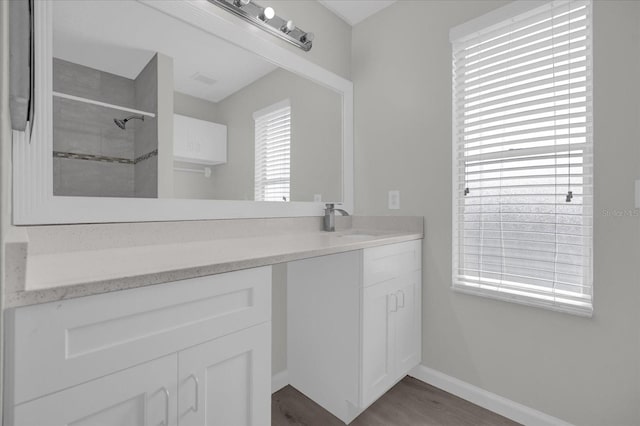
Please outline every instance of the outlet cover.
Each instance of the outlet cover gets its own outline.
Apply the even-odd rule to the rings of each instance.
[[[322,201],[322,197],[321,194],[314,194],[314,202],[320,202]]]
[[[390,190],[388,193],[388,209],[395,210],[400,209],[400,194],[399,190]]]

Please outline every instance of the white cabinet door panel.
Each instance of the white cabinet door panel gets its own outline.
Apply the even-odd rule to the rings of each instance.
[[[420,363],[421,359],[421,280],[421,274],[418,270],[416,273],[405,275],[401,281],[401,285],[396,293],[398,298],[398,309],[394,316],[395,327],[396,365],[396,380],[402,378],[407,372]]]
[[[177,355],[171,355],[130,368],[20,405],[15,407],[13,425],[18,426],[110,426],[114,425],[141,426],[176,425],[176,400]]]
[[[271,333],[271,323],[265,323],[179,352],[179,375],[180,397],[178,407],[179,422],[181,426],[223,426],[266,425],[270,423],[271,363],[270,343]]]
[[[388,281],[387,283],[381,284],[363,289],[362,351],[362,408],[367,406],[385,392],[393,384],[395,371],[394,367],[395,347],[392,317],[392,310],[396,309],[395,301],[390,295],[394,288],[394,281]]]
[[[419,363],[421,358],[421,270],[404,274],[396,278],[363,289],[362,351],[362,407],[364,408],[374,401]]]

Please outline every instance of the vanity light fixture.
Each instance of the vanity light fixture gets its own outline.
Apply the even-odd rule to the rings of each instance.
[[[294,20],[288,20],[281,28],[280,30],[285,33],[288,34],[295,29],[295,25],[293,21]]]
[[[312,32],[306,32],[295,26],[294,22],[278,16],[272,7],[263,7],[257,4],[252,0],[208,0],[209,2],[222,8],[246,20],[256,26],[306,51],[311,49],[314,36]]]
[[[265,22],[269,21],[275,17],[275,10],[271,7],[266,7],[260,16],[260,19]]]

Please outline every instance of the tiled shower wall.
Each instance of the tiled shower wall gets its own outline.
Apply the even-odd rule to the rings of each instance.
[[[138,75],[135,81],[135,102],[140,110],[158,112],[158,60],[156,54]],[[158,193],[158,158],[156,154],[145,160],[136,162],[134,166],[134,196],[139,197],[157,197]],[[136,137],[134,151],[134,155],[136,159],[142,158],[158,149],[158,128],[155,120],[147,119],[143,122],[136,122]]]
[[[127,112],[53,96],[53,189],[54,195],[74,196],[129,197],[136,196],[136,166],[133,161],[138,158],[136,146],[140,137],[140,125],[156,128],[155,119],[147,117],[144,122],[133,120],[128,122],[125,131],[115,125],[113,118],[123,118],[131,114]],[[143,110],[136,101],[136,81],[55,58],[53,62],[53,91],[125,107]],[[156,181],[157,175],[153,168],[147,167],[149,176],[139,176],[147,182]],[[155,162],[153,154],[149,159],[137,162]],[[149,145],[150,138],[146,136],[144,145]],[[148,96],[155,97],[154,91]]]

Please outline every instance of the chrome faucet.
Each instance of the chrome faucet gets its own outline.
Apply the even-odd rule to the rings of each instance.
[[[335,211],[339,212],[345,216],[349,216],[349,213],[343,209],[335,208],[333,203],[328,203],[325,205],[324,226],[324,231],[331,232],[335,232]]]

